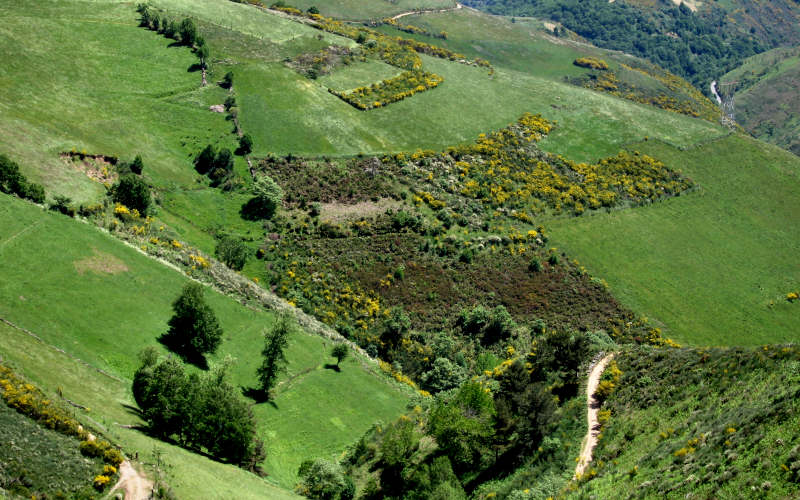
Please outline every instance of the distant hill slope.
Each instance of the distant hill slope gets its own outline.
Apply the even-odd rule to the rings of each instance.
[[[669,0],[651,1],[619,1],[611,3],[605,0],[580,1],[576,0],[465,0],[465,4],[496,14],[515,16],[533,16],[550,19],[577,33],[598,46],[620,50],[645,58],[685,78],[705,93],[709,82],[735,67],[746,57],[780,45],[792,45],[800,42],[800,7],[794,2],[783,0],[775,2],[688,2],[679,6]]]
[[[800,467],[800,437],[797,432],[800,378],[800,349],[796,346],[766,346],[750,349],[680,349],[654,350],[647,348],[625,350],[616,356],[615,361],[622,374],[599,414],[604,421],[594,459],[583,480],[567,494],[568,498],[790,498],[796,498]]]
[[[778,145],[800,155],[800,47],[793,48],[779,48],[749,58],[739,67],[722,77],[721,82],[737,82],[735,96],[735,110],[737,122],[758,138]]]

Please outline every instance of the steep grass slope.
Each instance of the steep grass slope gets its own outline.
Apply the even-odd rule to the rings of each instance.
[[[668,164],[680,168],[700,186],[697,191],[650,206],[580,218],[555,220],[548,224],[554,245],[577,257],[592,271],[608,280],[614,294],[630,307],[661,322],[669,336],[694,345],[747,345],[798,341],[797,309],[785,300],[786,293],[794,290],[800,282],[796,258],[800,245],[798,215],[793,202],[800,194],[800,161],[794,155],[747,137],[734,135],[684,151],[669,145],[652,141],[631,145],[630,149],[653,155]]]
[[[780,48],[749,58],[743,65],[725,75],[719,80],[723,83],[737,81],[735,96],[735,112],[737,122],[759,139],[778,145],[800,155],[800,100],[797,95],[800,84],[800,46],[791,49]]]
[[[0,399],[0,440],[5,444],[0,450],[0,495],[15,494],[21,497],[35,495],[69,495],[73,498],[87,498],[93,494],[92,479],[103,470],[102,460],[85,458],[79,451],[79,440],[46,428],[7,405],[4,400]]]
[[[800,352],[797,347],[766,346],[759,348],[653,350],[645,348],[625,351],[617,355],[616,362],[622,373],[618,386],[603,406],[605,423],[588,480],[569,496],[575,498],[682,498],[688,495],[701,498],[795,498],[800,477],[800,440],[796,431],[798,423],[798,389],[800,381]]]
[[[156,338],[166,330],[171,304],[187,279],[93,228],[4,195],[0,201],[0,262],[0,273],[5,277],[0,285],[0,316],[39,335],[46,342],[122,379],[123,383],[111,382],[115,395],[103,403],[84,403],[92,388],[77,386],[69,398],[95,409],[87,416],[102,422],[139,423],[138,419],[119,405],[120,398],[129,405],[129,381],[138,364],[137,354],[144,346],[157,345]],[[269,445],[265,468],[273,481],[284,487],[292,487],[299,462],[307,457],[336,454],[377,420],[394,418],[404,408],[404,394],[355,359],[345,363],[341,372],[323,369],[332,359],[327,355],[331,345],[319,337],[297,332],[292,336],[288,352],[289,366],[283,380],[292,380],[279,387],[274,403],[254,406],[259,433]],[[233,382],[245,388],[255,386],[255,371],[260,362],[261,332],[272,324],[273,314],[249,309],[228,298],[209,290],[206,297],[217,315],[225,334],[221,349],[209,360],[216,363],[231,355],[236,361],[232,370]],[[160,443],[149,440],[122,441],[126,450],[144,453]],[[59,376],[66,368],[57,366],[49,368],[56,383],[43,383],[43,387],[54,391]],[[16,350],[8,347],[4,355],[12,357]],[[188,477],[175,477],[178,482],[188,481]],[[29,365],[20,363],[30,376]]]

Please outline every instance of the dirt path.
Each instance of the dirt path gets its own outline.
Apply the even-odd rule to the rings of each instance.
[[[458,3],[457,2],[456,7],[444,9],[434,10],[421,10],[404,12],[394,16],[390,19],[399,19],[406,16],[418,14],[438,13],[442,13],[451,11],[461,9],[463,8],[462,4]]]
[[[614,357],[613,353],[605,356],[601,359],[592,367],[587,384],[587,415],[588,427],[586,436],[584,439],[575,472],[575,478],[581,476],[592,459],[592,453],[597,443],[597,436],[601,430],[597,420],[597,417],[600,406],[600,402],[594,395],[602,375],[608,362]]]
[[[126,460],[121,463],[119,469],[119,480],[110,491],[110,494],[119,489],[123,489],[125,500],[146,500],[151,498],[153,482],[142,475],[132,466],[130,462]]]

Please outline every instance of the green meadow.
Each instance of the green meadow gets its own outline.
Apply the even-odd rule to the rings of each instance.
[[[800,340],[797,324],[797,306],[786,301],[786,294],[800,287],[800,267],[796,264],[800,244],[800,226],[795,201],[800,195],[800,159],[785,151],[744,136],[731,136],[684,150],[655,141],[631,145],[630,149],[649,154],[682,171],[698,184],[698,189],[685,195],[649,206],[569,219],[552,220],[545,225],[551,229],[552,244],[585,264],[592,273],[607,280],[614,295],[636,311],[645,314],[664,327],[665,334],[689,345],[752,345]]]
[[[119,403],[132,404],[129,381],[138,365],[137,353],[144,347],[158,344],[156,338],[166,331],[172,302],[187,279],[181,273],[169,269],[90,226],[4,195],[0,199],[0,317],[35,332],[44,342],[124,380],[123,384],[93,373],[104,384],[111,384],[100,399],[91,386],[77,383],[64,396],[94,409],[86,416],[112,429],[114,422],[129,424],[141,423]],[[298,330],[291,338],[287,356],[289,363],[273,403],[254,406],[259,435],[267,441],[268,457],[264,465],[269,482],[291,489],[300,462],[309,456],[334,457],[377,421],[392,420],[404,410],[407,394],[388,381],[375,366],[356,357],[345,361],[340,372],[329,370],[331,341]],[[221,347],[208,361],[219,362],[229,356],[235,360],[231,373],[233,382],[244,389],[256,385],[255,371],[260,362],[263,331],[273,323],[274,314],[248,308],[209,289],[205,294],[225,333]],[[44,374],[20,360],[24,372],[51,393],[61,384],[63,372],[69,370],[69,357],[59,357],[66,365],[54,364]],[[162,442],[118,431],[125,452],[149,453],[153,446],[162,446]],[[4,328],[1,355],[14,360],[31,350],[12,347],[15,330]],[[173,476],[179,485],[190,478],[177,473]],[[46,345],[34,343],[44,353],[56,352]],[[180,452],[173,460],[183,460]]]

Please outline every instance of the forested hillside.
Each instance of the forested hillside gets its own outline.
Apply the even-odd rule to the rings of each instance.
[[[800,155],[800,100],[796,97],[800,86],[800,47],[779,48],[752,57],[744,61],[742,65],[722,77],[721,83],[731,83],[734,94],[736,121],[755,136],[765,141],[773,143]]]
[[[678,5],[666,0],[653,3],[595,0],[586,1],[570,0],[466,0],[465,4],[496,14],[511,16],[532,16],[552,20],[599,46],[622,51],[645,58],[687,79],[697,87],[707,92],[708,83],[740,64],[745,58],[779,45],[794,44],[800,39],[797,23],[799,12],[797,5],[791,2],[749,2],[740,10],[736,2],[728,9],[707,1],[696,11],[685,3]]]

